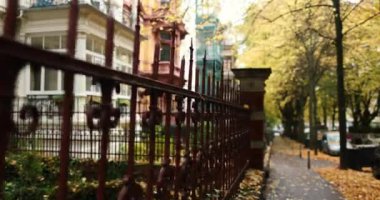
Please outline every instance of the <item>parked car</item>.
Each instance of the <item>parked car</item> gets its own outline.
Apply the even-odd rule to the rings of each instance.
[[[374,152],[374,160],[372,168],[372,172],[374,177],[378,179],[380,179],[380,146],[376,148]]]
[[[335,131],[328,131],[330,132],[325,132],[322,137],[322,151],[330,155],[337,156],[339,155],[340,151],[340,139],[339,132]]]
[[[373,176],[380,179],[380,145],[379,141],[380,135],[377,133],[349,133],[347,136],[347,141],[349,145],[347,145],[347,149],[348,165],[350,169],[360,170],[364,167],[372,167]]]
[[[370,134],[368,134],[368,140],[372,141],[371,142],[371,143],[380,145],[380,134],[376,134],[372,133]]]

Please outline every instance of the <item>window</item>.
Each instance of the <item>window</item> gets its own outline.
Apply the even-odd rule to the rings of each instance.
[[[97,53],[103,54],[104,47],[104,43],[102,43],[102,42],[98,40],[94,40],[93,47],[93,51]]]
[[[91,91],[91,87],[93,84],[92,85],[93,80],[92,77],[86,77],[86,91]]]
[[[120,88],[120,95],[126,96],[130,96],[131,94],[131,90],[130,86],[123,84],[122,84]],[[127,67],[127,66],[123,64],[117,63],[115,69],[126,73],[132,73],[132,71],[131,67]]]
[[[171,49],[170,45],[166,44],[162,44],[161,46],[160,59],[162,61],[170,61],[170,57]]]
[[[116,48],[116,59],[117,59],[122,62],[126,64],[132,64],[132,52],[128,50],[121,47],[117,47],[119,48]]]
[[[160,31],[161,50],[160,55],[160,60],[163,61],[170,61],[171,47],[171,33],[163,31]]]
[[[91,63],[100,65],[104,65],[105,61],[104,58],[105,57],[100,55],[96,55],[93,53],[90,53],[86,54],[86,61]],[[93,81],[93,78],[88,76],[86,76],[86,91],[99,92],[100,92],[100,85],[97,83],[96,85]]]
[[[120,95],[126,96],[130,96],[131,94],[131,87],[127,85],[124,85],[124,84],[120,86]]]
[[[41,90],[41,67],[33,65],[31,65],[30,68],[30,75],[31,73],[30,80],[30,90],[37,91]]]
[[[92,5],[98,9],[100,9],[100,2],[98,1],[91,1]]]
[[[35,47],[44,49],[55,50],[65,49],[66,47],[66,42],[67,38],[66,35],[46,35],[42,36],[32,36],[31,39],[31,45]]]
[[[86,42],[86,48],[89,52],[90,51],[101,54],[105,53],[104,52],[105,42],[106,41],[98,37],[90,35],[87,35]]]
[[[62,85],[62,80],[60,71],[54,69],[46,68],[42,66],[30,65],[30,91],[57,91],[61,90]],[[31,46],[43,49],[46,49],[54,51],[61,51],[66,48],[66,40],[67,40],[65,35],[43,35],[39,36],[32,36],[30,39]]]
[[[46,91],[51,91],[58,90],[58,71],[53,69],[45,68],[45,72],[44,89]]]
[[[90,51],[93,51],[93,39],[92,41],[90,37],[87,37],[86,40],[86,49]]]
[[[62,46],[59,46],[63,49],[66,49],[67,45],[66,47],[67,41],[67,37],[68,36],[64,35],[60,37],[62,38],[61,39],[60,42],[61,40],[60,45]]]
[[[160,3],[161,1],[161,6],[169,6],[170,2],[170,0],[161,0]]]
[[[43,37],[32,37],[31,40],[31,44],[33,47],[42,48],[43,48]]]
[[[166,40],[170,41],[171,39],[171,33],[165,32],[166,31],[161,31],[160,34],[160,39],[162,40]]]
[[[44,49],[59,49],[60,47],[60,36],[46,36],[44,39]]]
[[[104,55],[103,56],[104,50],[105,40],[102,39],[98,37],[91,35],[87,35],[86,40],[86,46],[87,52],[86,57],[86,61],[90,63],[101,65],[103,66],[105,64],[105,60]],[[94,83],[93,78],[88,76],[86,76],[86,91],[91,92],[100,92],[100,87],[99,83]]]

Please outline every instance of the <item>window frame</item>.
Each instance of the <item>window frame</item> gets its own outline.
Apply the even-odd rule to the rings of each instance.
[[[63,72],[60,70],[56,70],[57,72],[57,88],[53,90],[45,90],[45,69],[47,69],[43,66],[40,66],[40,83],[39,90],[35,90],[31,88],[32,84],[31,83],[32,70],[30,65],[28,65],[26,73],[27,75],[27,84],[28,82],[27,90],[27,94],[30,95],[59,95],[64,94],[62,80],[63,82]],[[46,50],[55,52],[60,53],[65,53],[66,51],[66,44],[63,44],[64,39],[63,38],[67,39],[67,35],[64,33],[47,33],[43,34],[33,34],[28,36],[27,41],[31,46],[33,46],[32,42],[33,38],[42,38],[42,48],[41,46],[37,46],[37,48],[41,48]],[[45,38],[48,37],[53,37],[55,36],[59,37],[59,48],[57,49],[46,49],[45,46]]]

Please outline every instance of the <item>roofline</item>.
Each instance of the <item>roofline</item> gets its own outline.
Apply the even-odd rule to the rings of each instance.
[[[40,11],[45,10],[64,9],[68,9],[70,6],[68,4],[65,4],[61,5],[57,5],[45,7],[34,7],[24,8],[23,10],[27,12],[30,11]],[[83,4],[79,4],[79,7],[89,9],[100,15],[106,19],[109,16],[93,6],[86,3],[81,3]],[[132,35],[132,40],[134,37],[135,31],[131,28],[127,26],[116,20],[114,20],[115,22],[115,26],[119,26],[120,28],[125,30]],[[140,38],[143,40],[145,40],[148,39],[144,36],[140,34]]]

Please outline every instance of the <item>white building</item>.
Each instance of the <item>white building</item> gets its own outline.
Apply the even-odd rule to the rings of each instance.
[[[69,0],[20,0],[20,5],[21,9],[18,18],[19,22],[18,35],[18,40],[39,48],[62,53],[66,53],[66,44],[68,24]],[[106,32],[107,5],[104,0],[80,0],[80,12],[78,26],[78,31],[75,57],[89,62],[104,65],[104,51]],[[16,94],[22,101],[36,99],[52,99],[59,103],[63,96],[63,72],[38,66],[27,66],[20,72]],[[130,73],[132,69],[132,57],[134,34],[132,27],[132,1],[114,0],[111,6],[112,13],[117,21],[115,25],[115,46],[113,67],[118,70]],[[87,77],[83,75],[75,75],[74,92],[76,99],[75,110],[83,110],[85,105],[90,99],[93,101],[99,101],[100,97],[100,89],[99,85],[93,85],[91,77]],[[124,84],[121,88],[121,93],[113,95],[114,103],[127,105],[130,97],[130,87]],[[0,0],[0,25],[2,34],[3,20],[5,14],[6,0]]]

